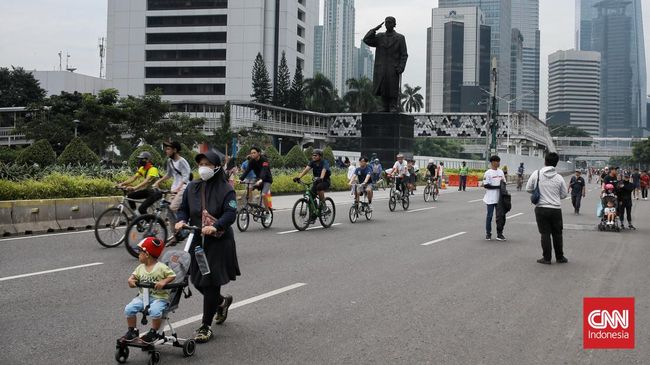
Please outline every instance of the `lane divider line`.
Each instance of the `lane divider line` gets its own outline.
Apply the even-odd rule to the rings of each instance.
[[[473,203],[483,201],[482,197],[481,199],[477,199],[469,201],[467,202],[469,203]]]
[[[280,235],[299,232],[298,230],[293,230],[289,231],[279,232],[276,234]],[[322,229],[325,228],[321,226],[317,226],[315,227],[311,227],[306,229],[306,231],[318,229]],[[342,224],[340,223],[335,223],[331,225],[333,226],[337,226]]]
[[[422,246],[426,246],[430,245],[443,241],[460,236],[466,234],[466,232],[458,232],[460,233],[453,234],[439,239],[428,242],[421,244]]]
[[[412,210],[408,210],[407,213],[411,213],[423,211],[434,209],[437,207],[426,207],[428,208],[423,208]]]
[[[82,268],[100,265],[104,263],[98,262],[93,263],[62,268],[43,271],[25,274],[11,276],[0,278],[0,282],[10,280],[27,277],[46,274]]]
[[[510,216],[506,216],[506,219],[510,219],[526,214],[524,213],[516,213],[518,214],[514,214]]]
[[[297,283],[278,289],[253,297],[232,304],[229,309],[231,310],[269,298],[301,287],[307,285],[306,283]],[[199,314],[173,323],[172,325],[175,329],[201,320],[204,314]],[[165,326],[164,331],[170,331],[169,326]]]

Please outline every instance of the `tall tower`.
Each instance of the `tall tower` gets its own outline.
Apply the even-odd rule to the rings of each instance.
[[[521,93],[527,94],[517,104],[519,108],[528,111],[537,117],[539,110],[540,61],[540,40],[539,17],[539,0],[512,0],[512,22],[511,27],[519,30],[523,38],[522,59],[522,72]]]
[[[341,97],[347,90],[346,81],[353,76],[354,62],[358,62],[354,58],[355,11],[354,0],[325,0],[324,7],[323,49],[323,74],[330,79]]]

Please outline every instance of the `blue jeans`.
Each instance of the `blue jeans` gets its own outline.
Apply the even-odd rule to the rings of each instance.
[[[148,314],[150,318],[155,319],[159,319],[162,317],[163,313],[169,306],[168,301],[159,299],[155,299],[150,296],[149,299],[149,309]],[[133,317],[144,310],[144,305],[142,297],[139,295],[126,305],[124,313],[126,317]]]
[[[491,236],[492,230],[492,222],[494,215],[496,209],[496,217],[497,235],[502,235],[505,224],[505,214],[499,204],[487,204],[486,230],[486,234]]]

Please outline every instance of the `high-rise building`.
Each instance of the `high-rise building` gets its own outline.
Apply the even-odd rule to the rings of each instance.
[[[640,1],[629,1],[605,0],[595,4],[599,16],[592,22],[591,50],[601,52],[601,135],[607,137],[626,137],[643,135],[643,129],[647,129],[646,109],[643,102],[646,95],[646,72],[642,25],[640,21],[641,12]]]
[[[360,48],[357,48],[358,52],[358,56],[357,67],[355,77],[359,79],[365,77],[372,80],[374,75],[374,56],[369,46],[362,42],[361,41]]]
[[[431,52],[432,48],[431,46],[432,40],[432,27],[428,27],[427,30],[426,56],[426,81],[425,94],[425,111],[430,114],[431,110],[431,97],[430,92],[431,86],[431,60],[432,56]]]
[[[594,137],[599,136],[601,94],[601,57],[599,52],[569,50],[565,51],[558,51],[550,55],[548,59],[549,65],[549,81],[548,118],[550,124],[562,124],[558,115],[568,115],[568,123],[587,132]]]
[[[430,59],[429,77],[431,81],[427,87],[429,98],[430,113],[453,112],[473,112],[479,105],[481,101],[481,88],[488,90],[490,85],[490,28],[483,24],[484,18],[481,10],[477,7],[458,7],[456,8],[441,8],[433,9],[432,14],[431,41],[429,45]],[[485,111],[486,107],[482,105],[481,109]]]
[[[643,104],[647,88],[645,54],[641,0],[576,0],[576,47],[582,50],[591,50],[600,52],[602,57],[602,93],[603,101],[601,130],[605,136],[634,135],[642,135],[642,129],[650,129],[647,120],[647,112]],[[630,103],[629,107],[622,105]]]
[[[323,74],[330,79],[339,93],[339,95],[343,95],[347,90],[346,81],[353,76],[353,69],[356,61],[353,56],[355,29],[355,9],[354,0],[325,0],[324,5],[323,53]],[[313,0],[306,0],[313,2]]]
[[[540,59],[540,40],[539,17],[539,0],[512,0],[512,22],[511,27],[520,31],[523,38],[522,58],[523,62],[521,89],[521,93],[516,95],[523,95],[517,109],[529,111],[533,115],[538,116],[539,112]]]
[[[449,8],[475,6],[480,8],[484,15],[484,24],[491,28],[491,58],[496,58],[498,63],[498,89],[497,91],[498,95],[503,96],[510,93],[511,28],[512,28],[511,15],[511,10],[512,0],[439,0],[439,8]],[[506,108],[506,103],[500,102],[500,110]]]
[[[513,28],[511,35],[511,80],[510,95],[509,99],[514,99],[510,106],[511,112],[522,109],[523,98],[517,98],[517,96],[521,96],[523,91],[523,37],[519,29]]]
[[[282,52],[286,53],[287,62],[292,74],[299,64],[306,78],[312,76],[314,27],[319,21],[319,2],[304,0],[261,0],[257,1],[219,0],[109,0],[108,4],[107,55],[107,77],[122,94],[140,95],[159,88],[165,100],[180,103],[214,102],[250,100],[252,91],[251,71],[258,52],[263,56],[273,83],[277,78],[277,70]]]
[[[323,71],[323,25],[318,25],[314,27],[314,55],[313,60],[314,58],[313,74],[322,73]]]

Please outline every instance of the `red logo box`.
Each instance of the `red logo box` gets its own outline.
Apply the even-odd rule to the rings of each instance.
[[[583,298],[583,345],[584,349],[634,349],[635,345],[634,332],[634,297],[627,297],[623,298]]]

